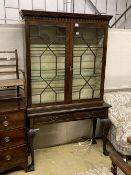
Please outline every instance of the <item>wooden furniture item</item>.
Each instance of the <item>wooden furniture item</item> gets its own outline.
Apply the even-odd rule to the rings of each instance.
[[[40,125],[58,122],[65,122],[79,120],[89,119],[89,118],[93,119],[93,131],[92,142],[96,144],[95,137],[95,133],[97,118],[100,118],[106,120],[108,117],[108,109],[110,106],[103,101],[104,83],[105,71],[107,42],[108,24],[111,16],[76,14],[65,13],[47,12],[38,11],[22,10],[20,13],[25,22],[26,55],[26,62],[25,69],[26,75],[27,109],[27,118],[30,124],[29,136],[29,140],[32,162],[30,166],[30,170],[34,170],[33,136],[35,135],[35,131],[39,129]],[[104,153],[107,154],[104,144]],[[104,136],[106,136],[106,129],[104,132]],[[104,137],[104,143],[106,142],[106,137]]]
[[[18,65],[18,59],[17,50],[13,51],[0,51],[0,175],[2,172],[2,174],[9,170],[19,168],[23,168],[27,171],[28,164],[27,145],[27,141],[26,137],[27,133],[26,128],[26,111],[24,97],[24,79],[22,75],[22,79],[19,74]]]
[[[4,172],[12,169],[13,168],[19,167],[24,168],[27,172],[28,160],[27,149],[26,132],[26,128],[25,111],[25,107],[22,101],[21,101],[17,99],[9,99],[7,100],[9,101],[5,100],[0,101],[0,173],[4,173]]]
[[[18,57],[17,50],[12,50],[14,51],[0,51],[0,99],[20,98],[24,98],[25,94],[24,93],[24,72],[20,69],[18,67]],[[22,73],[22,77],[21,75]]]
[[[127,165],[129,164],[123,160],[121,156],[116,153],[114,154],[110,154],[110,157],[112,161],[112,173],[115,175],[117,175],[117,167],[119,167],[124,174],[127,175],[131,175],[131,166]],[[131,144],[131,137],[128,137],[127,140],[127,142]]]

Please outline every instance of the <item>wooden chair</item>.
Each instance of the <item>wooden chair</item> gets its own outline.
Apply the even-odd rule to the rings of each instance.
[[[24,76],[24,72],[22,70],[18,69],[18,57],[17,50],[13,50],[15,51],[0,51],[0,100],[6,99],[19,98],[23,98],[25,97],[24,90],[24,83],[25,85]],[[22,74],[22,78],[21,76]]]
[[[115,175],[119,174],[117,172],[117,167],[119,167],[124,174],[127,175],[131,175],[131,166],[127,165],[129,164],[123,160],[121,156],[117,153],[113,153],[109,155],[111,156],[110,157],[112,162],[112,166],[111,170],[114,175]],[[131,137],[128,137],[127,140],[127,142],[131,144]]]

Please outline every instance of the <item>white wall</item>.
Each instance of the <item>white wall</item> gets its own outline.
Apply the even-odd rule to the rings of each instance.
[[[23,56],[24,58],[23,51],[23,47],[24,43],[23,38],[23,31],[24,27],[21,23],[21,25],[17,24],[13,25],[14,24],[10,25],[9,24],[7,25],[1,24],[0,27],[0,50],[3,51],[9,50],[13,50],[17,49],[19,57],[19,62],[21,67],[23,67],[23,59],[24,61]]]
[[[106,76],[105,79],[105,88],[107,89],[123,87],[131,87],[131,30],[126,30],[110,29],[109,32],[108,46],[107,57]],[[91,132],[92,129],[91,120],[84,120],[86,121],[81,121],[65,123],[56,124],[41,126],[41,130],[35,140],[35,144],[37,148],[41,148],[40,147],[52,145],[64,143],[68,142],[82,136],[89,136]],[[0,25],[0,50],[3,50],[18,49],[18,54],[21,61],[22,61],[24,56],[23,53],[23,42],[22,25]],[[99,126],[97,128],[97,136],[99,136],[100,135]]]
[[[109,29],[108,43],[107,58],[106,74],[105,83],[105,89],[118,88],[130,88],[131,86],[131,31],[130,29],[126,30],[122,29]]]

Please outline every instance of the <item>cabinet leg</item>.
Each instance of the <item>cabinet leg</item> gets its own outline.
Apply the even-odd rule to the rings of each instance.
[[[107,138],[108,133],[111,126],[111,121],[108,119],[102,119],[103,125],[104,125],[103,128],[103,154],[107,156],[109,155],[109,152],[108,152],[106,147],[108,139]]]
[[[33,171],[34,171],[34,150],[33,143],[34,137],[39,130],[40,129],[30,129],[28,133],[28,139],[29,149],[31,157],[31,162],[29,166],[28,164],[28,172]]]
[[[25,165],[23,168],[25,171],[26,172],[28,172],[28,165]]]
[[[97,122],[97,118],[93,118],[93,127],[92,140],[92,144],[96,144],[97,143],[95,139],[96,126]]]

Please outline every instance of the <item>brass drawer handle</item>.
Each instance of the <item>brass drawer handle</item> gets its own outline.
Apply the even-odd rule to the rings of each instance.
[[[6,155],[5,158],[8,162],[9,161],[12,159],[11,155]]]
[[[3,126],[7,127],[9,125],[9,121],[5,120],[4,122],[3,120]]]
[[[4,141],[7,143],[11,141],[11,138],[7,136],[8,137],[4,137]]]

